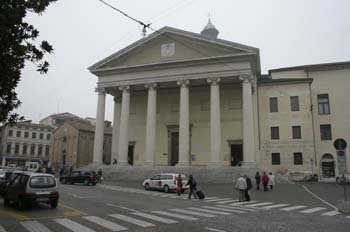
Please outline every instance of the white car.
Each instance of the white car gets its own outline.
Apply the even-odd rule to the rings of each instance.
[[[162,190],[166,193],[177,189],[177,180],[178,174],[168,173],[161,173],[163,174],[156,175],[150,178],[145,180],[143,183],[145,190]],[[182,184],[182,194],[187,188],[188,190],[189,186],[186,186],[187,182],[187,177],[183,174],[181,174]]]

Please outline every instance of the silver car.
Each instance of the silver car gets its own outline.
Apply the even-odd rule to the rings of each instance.
[[[150,178],[145,180],[143,183],[143,187],[147,190],[161,190],[167,193],[173,190],[177,190],[177,180],[178,174],[168,173],[161,173],[163,174],[156,175]],[[187,189],[190,187],[186,186],[187,183],[187,179],[185,175],[181,173],[182,185],[182,193]]]

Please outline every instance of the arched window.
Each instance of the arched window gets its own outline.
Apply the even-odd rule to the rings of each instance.
[[[327,153],[323,155],[321,160],[322,170],[322,176],[326,178],[335,177],[335,163],[333,155]]]

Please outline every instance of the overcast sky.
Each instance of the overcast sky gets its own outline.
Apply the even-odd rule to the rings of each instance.
[[[152,23],[152,27],[156,29],[168,26],[197,33],[201,31],[208,21],[208,16],[210,12],[212,22],[219,31],[219,38],[259,48],[261,61],[262,73],[266,73],[270,69],[300,65],[330,62],[350,61],[350,0],[344,0],[243,0],[149,0],[145,1],[137,0],[105,0],[131,16],[147,23]],[[40,31],[40,39],[47,40],[54,46],[54,54],[48,56],[50,67],[48,75],[39,75],[32,64],[28,63],[22,74],[22,78],[17,90],[20,99],[23,103],[18,112],[34,122],[55,113],[68,112],[84,117],[96,117],[97,96],[95,90],[97,78],[86,69],[91,65],[141,38],[141,27],[134,22],[96,0],[60,0],[50,6],[42,16],[31,14],[26,19]],[[111,96],[107,96],[106,109],[106,120],[113,120],[113,102]]]

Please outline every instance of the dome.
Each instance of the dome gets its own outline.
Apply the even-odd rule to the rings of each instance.
[[[216,39],[218,34],[219,34],[219,32],[213,24],[212,25],[210,18],[208,22],[208,23],[205,27],[201,32],[201,35],[210,39]]]

